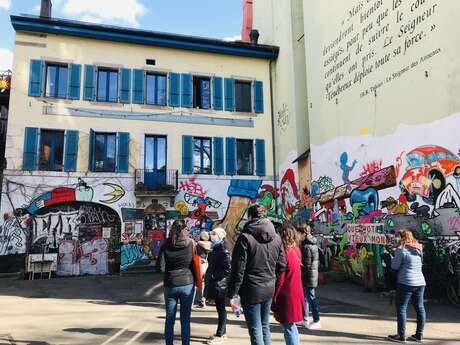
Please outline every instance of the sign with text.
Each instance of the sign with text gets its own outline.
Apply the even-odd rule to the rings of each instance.
[[[353,244],[363,243],[364,244],[375,244],[388,245],[388,238],[383,232],[384,225],[381,223],[371,223],[369,224],[348,224],[347,227],[349,242]]]

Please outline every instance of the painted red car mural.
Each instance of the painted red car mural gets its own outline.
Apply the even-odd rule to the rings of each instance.
[[[431,146],[424,146],[418,147],[411,151],[406,155],[406,159],[408,166],[405,173],[400,182],[400,190],[410,199],[415,200],[416,194],[424,198],[434,202],[439,194],[446,186],[446,177],[452,175],[456,177],[460,177],[460,158],[448,150],[442,147],[433,145]]]

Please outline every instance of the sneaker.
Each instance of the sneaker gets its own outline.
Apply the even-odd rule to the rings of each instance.
[[[318,330],[322,328],[320,321],[316,321],[318,322],[314,322],[308,323],[307,329],[308,328],[310,330]]]
[[[212,344],[223,344],[225,340],[225,336],[220,337],[215,335],[212,335],[207,342],[207,344],[211,345]]]
[[[406,338],[404,336],[396,335],[389,335],[387,339],[394,342],[405,343],[406,343]]]
[[[296,324],[299,327],[308,328],[310,324],[311,323],[307,320],[300,322]]]
[[[419,343],[423,343],[423,339],[422,336],[419,336],[415,334],[411,336],[406,340]]]

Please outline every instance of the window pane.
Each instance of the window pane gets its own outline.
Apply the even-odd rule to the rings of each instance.
[[[113,102],[117,102],[118,98],[118,72],[112,71],[110,73],[109,71],[109,76],[110,80],[109,81],[109,97],[108,101]]]
[[[201,82],[201,104],[200,108],[205,109],[209,109],[210,107],[210,80],[208,79],[202,79]]]
[[[105,71],[98,71],[98,85],[97,100],[100,101],[106,101],[107,97],[107,72]]]
[[[211,174],[211,140],[209,139],[204,139],[203,142],[203,153],[202,151],[203,159],[203,166],[202,173],[205,174]]]
[[[116,159],[116,136],[113,134],[108,134],[106,137],[106,162],[104,171],[113,172],[115,171]]]
[[[235,99],[236,111],[241,112],[251,112],[251,83],[247,82],[236,81],[235,84]]]
[[[194,137],[193,142],[193,171],[196,175],[197,174],[201,173],[201,139],[195,139]]]
[[[57,91],[57,97],[62,98],[66,98],[67,96],[68,76],[68,68],[60,65],[59,70],[58,80]]]
[[[105,135],[103,134],[97,134],[95,138],[95,155],[94,153],[95,161],[95,170],[98,171],[104,171],[105,151]]]
[[[253,142],[250,140],[237,140],[237,173],[240,175],[253,175],[254,160],[253,149]]]
[[[62,171],[63,165],[63,154],[64,136],[64,132],[60,131],[42,130],[40,134],[40,139],[39,170],[50,171]]]
[[[56,66],[48,66],[47,69],[46,91],[46,96],[51,97],[55,97],[56,83],[57,70]]]
[[[154,169],[154,138],[152,137],[146,137],[145,144],[145,169],[150,170]]]
[[[160,170],[165,170],[166,168],[166,138],[158,137],[157,140],[157,169]]]
[[[147,74],[146,79],[146,100],[147,104],[155,104],[155,76],[150,74]]]
[[[166,105],[166,76],[162,76],[157,76],[157,100],[158,104],[162,105]]]

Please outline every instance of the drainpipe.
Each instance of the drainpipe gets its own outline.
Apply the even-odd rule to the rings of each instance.
[[[269,63],[269,68],[270,94],[271,112],[272,134],[272,147],[273,163],[273,167],[274,179],[273,177],[275,191],[278,191],[277,170],[276,152],[275,123],[274,101],[273,92],[273,82],[272,73],[273,69],[272,66],[274,59],[275,52],[273,50]],[[275,211],[278,215],[278,203],[276,199],[275,206]]]

